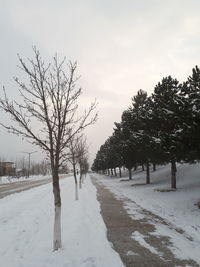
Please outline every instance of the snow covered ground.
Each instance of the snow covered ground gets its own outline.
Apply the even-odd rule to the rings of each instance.
[[[139,171],[137,170],[133,175],[133,180],[131,181],[119,181],[122,179],[100,175],[95,175],[101,183],[102,183],[120,199],[124,199],[125,207],[129,214],[135,218],[144,218],[145,214],[144,209],[153,213],[164,219],[167,224],[166,226],[161,223],[155,221],[156,231],[151,234],[169,236],[172,244],[171,247],[172,251],[178,258],[185,259],[193,259],[200,264],[200,258],[199,254],[200,248],[200,209],[195,205],[200,199],[200,164],[192,165],[185,164],[177,166],[177,184],[178,190],[170,192],[159,192],[160,189],[170,189],[170,165],[159,166],[156,172],[151,172],[151,185],[145,185],[145,172]],[[144,246],[144,238],[137,233],[133,233],[132,238],[140,241]],[[123,180],[129,179],[127,177],[123,177]]]
[[[31,175],[29,178],[24,176],[17,178],[18,177],[5,176],[1,176],[0,179],[0,184],[9,183],[11,183],[21,181],[27,181],[38,180],[47,179],[51,177],[51,174],[46,174],[48,175]]]
[[[0,266],[7,267],[88,267],[122,267],[123,265],[119,256],[112,248],[106,237],[106,228],[100,213],[100,206],[96,198],[96,189],[91,182],[88,176],[86,180],[83,189],[80,190],[79,201],[75,201],[74,192],[74,180],[69,177],[60,181],[61,185],[62,205],[62,238],[63,248],[56,252],[52,252],[53,217],[54,213],[53,202],[52,185],[48,184],[0,199]]]
[[[9,176],[1,176],[0,179],[0,186],[1,184],[12,183],[22,181],[34,181],[48,179],[52,177],[50,173],[49,174],[43,175],[30,175],[30,177],[29,178],[25,176],[22,176],[18,178],[14,176],[15,177]],[[60,177],[65,177],[67,175],[71,175],[69,174],[60,174]]]

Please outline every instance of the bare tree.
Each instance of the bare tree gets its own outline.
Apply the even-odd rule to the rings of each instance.
[[[20,176],[26,176],[27,178],[28,172],[28,161],[24,158],[26,157],[24,157],[16,159],[16,166],[17,172],[20,172]]]
[[[85,174],[85,178],[86,176],[86,175],[89,169],[88,155],[86,155],[83,157],[82,164],[82,173]]]
[[[44,175],[48,174],[49,170],[49,165],[47,161],[46,160],[42,160],[42,161],[38,163],[32,162],[31,165],[30,174],[33,175]]]
[[[10,115],[11,119],[16,122],[16,125],[9,125],[1,124],[10,132],[25,137],[28,141],[44,150],[49,157],[51,165],[53,184],[53,189],[55,209],[54,232],[53,249],[57,250],[62,247],[61,238],[61,224],[60,220],[61,214],[61,201],[58,171],[64,160],[64,152],[67,145],[73,136],[81,132],[83,129],[92,124],[97,120],[96,106],[96,102],[93,102],[88,109],[83,112],[78,118],[78,99],[82,92],[81,88],[77,87],[77,82],[78,78],[74,75],[78,64],[70,62],[66,63],[65,59],[59,61],[56,55],[54,58],[52,64],[46,64],[42,59],[38,50],[34,47],[34,59],[29,59],[25,62],[19,55],[19,66],[28,78],[28,82],[23,82],[16,77],[15,80],[18,85],[23,102],[19,103],[15,101],[9,101],[4,87],[4,98],[0,99],[0,108]],[[34,128],[34,122],[37,122],[37,127],[40,130]]]
[[[70,139],[68,146],[67,158],[65,159],[68,160],[72,165],[74,178],[75,186],[75,200],[78,200],[78,184],[77,175],[76,166],[78,162],[77,151],[77,147],[78,141],[80,137],[76,136],[72,136],[74,137]]]
[[[76,149],[76,153],[79,166],[79,174],[80,172],[79,181],[79,186],[80,190],[82,188],[83,178],[83,164],[86,157],[87,159],[88,148],[86,142],[86,137],[82,136],[81,137],[78,141],[78,143]]]
[[[89,169],[85,166],[90,166],[86,164],[87,160],[87,151],[88,149],[86,145],[86,139],[82,133],[81,135],[77,135],[70,139],[70,141],[68,145],[68,150],[66,156],[67,154],[66,160],[67,160],[72,164],[74,177],[75,185],[75,200],[78,200],[78,185],[77,172],[78,170],[77,165],[79,165],[79,186],[80,190],[82,188],[83,178],[83,172],[84,174],[87,168],[87,170]]]

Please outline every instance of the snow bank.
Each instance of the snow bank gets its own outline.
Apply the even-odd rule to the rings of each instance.
[[[0,179],[0,184],[12,183],[16,182],[25,181],[31,181],[42,180],[52,178],[51,174],[47,174],[45,175],[30,175],[30,177],[29,178],[25,176],[22,176],[18,178],[17,177],[7,176],[1,176]],[[69,174],[60,174],[60,177],[65,177],[67,175],[71,175]]]
[[[53,206],[52,184],[48,184],[26,191],[8,196],[0,200],[0,235],[1,239],[0,246],[0,252],[1,266],[12,267],[93,267],[107,267],[109,266],[122,267],[123,265],[119,256],[111,247],[106,237],[106,228],[100,213],[100,206],[96,198],[96,190],[87,176],[83,189],[80,192],[80,201],[74,201],[74,182],[72,178],[69,178],[61,180],[62,210],[62,238],[63,248],[56,252],[52,252],[53,217],[54,213]]]
[[[51,175],[49,174],[45,175],[31,175],[29,178],[24,176],[17,178],[18,177],[4,176],[0,177],[0,184],[9,183],[17,182],[21,181],[25,181],[40,180],[51,178]]]

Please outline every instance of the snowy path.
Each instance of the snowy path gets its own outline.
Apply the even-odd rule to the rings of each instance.
[[[52,184],[45,185],[19,193],[8,196],[0,200],[0,266],[7,267],[88,267],[122,267],[123,265],[119,256],[112,248],[106,237],[106,228],[100,213],[100,207],[96,197],[96,190],[89,178],[86,179],[84,187],[80,192],[80,201],[74,201],[74,183],[72,178],[61,180],[62,208],[62,223],[63,249],[57,252],[52,252],[53,207]]]
[[[119,199],[112,193],[102,185],[101,181],[98,176],[92,174],[92,182],[96,185],[98,194],[98,200],[100,201],[102,213],[108,232],[108,238],[113,244],[114,248],[120,255],[126,267],[132,267],[136,266],[143,267],[172,267],[176,266],[183,267],[199,267],[198,263],[191,259],[180,259],[181,257],[176,255],[176,249],[171,242],[171,236],[175,235],[179,242],[186,242],[190,243],[190,240],[187,240],[182,232],[179,232],[178,229],[171,228],[163,219],[146,210],[140,210],[140,213],[130,216],[124,206],[127,202],[132,207],[137,207],[136,203],[122,197]],[[162,231],[158,231],[157,227],[161,227]]]
[[[135,230],[131,233],[132,238],[151,251],[157,251],[162,252],[162,249],[157,249],[155,244],[153,246],[150,240],[156,237],[164,237],[168,243],[168,247],[176,259],[194,261],[195,263],[187,265],[185,266],[200,266],[200,258],[199,254],[200,248],[200,211],[195,204],[199,199],[200,179],[199,181],[200,164],[192,165],[184,164],[178,166],[177,181],[178,190],[175,192],[159,192],[154,190],[165,189],[169,189],[170,181],[170,166],[160,166],[156,172],[151,172],[151,176],[152,184],[148,185],[144,185],[145,179],[145,172],[138,171],[134,173],[132,182],[127,180],[128,177],[123,178],[123,182],[115,177],[104,176],[95,174],[99,184],[112,192],[117,199],[123,202],[123,205],[130,217],[134,220],[140,221],[144,224],[152,224],[151,230],[147,235],[143,231]]]

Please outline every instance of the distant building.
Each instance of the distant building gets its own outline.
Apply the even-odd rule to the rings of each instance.
[[[11,162],[0,162],[0,176],[12,176],[16,174],[16,170],[15,163]]]

